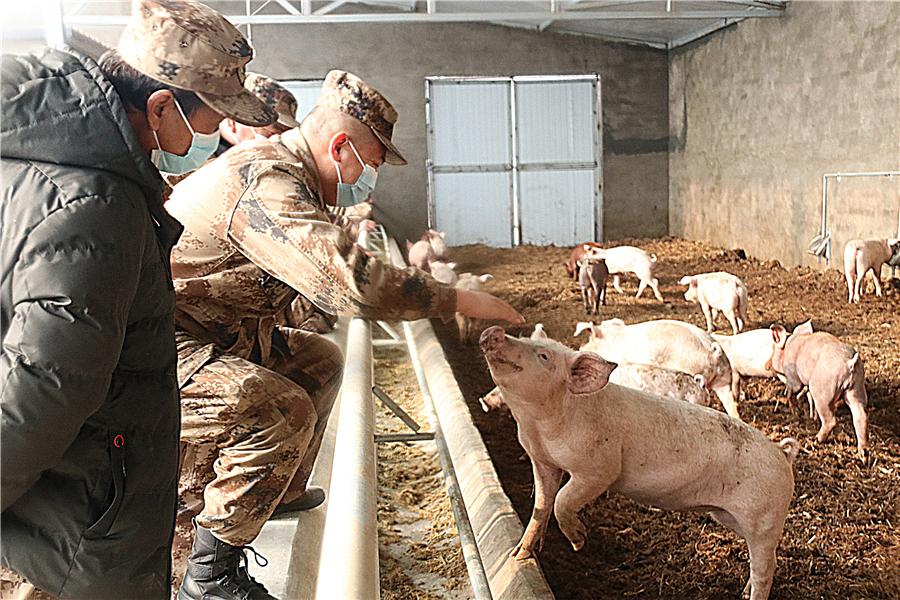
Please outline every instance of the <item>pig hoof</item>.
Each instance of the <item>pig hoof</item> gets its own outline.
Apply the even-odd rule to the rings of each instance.
[[[579,551],[583,548],[584,544],[584,540],[579,540],[581,541],[572,542],[571,544],[574,551]]]
[[[520,544],[515,547],[510,553],[510,557],[518,561],[522,561],[534,558],[534,556],[530,549],[525,548]]]

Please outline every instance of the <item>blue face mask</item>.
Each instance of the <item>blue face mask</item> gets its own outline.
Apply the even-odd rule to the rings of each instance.
[[[334,161],[338,177],[337,192],[337,202],[338,206],[349,207],[366,201],[374,190],[377,179],[377,172],[374,167],[363,162],[360,156],[353,145],[352,141],[348,140],[351,149],[363,168],[362,172],[353,184],[343,183],[341,174],[340,165],[337,161]]]
[[[155,130],[153,132],[158,148],[151,151],[150,160],[160,171],[173,174],[182,174],[195,170],[204,164],[214,152],[218,146],[220,136],[219,131],[209,134],[195,132],[176,99],[175,101],[179,113],[192,134],[192,142],[186,154],[182,156],[163,150]]]

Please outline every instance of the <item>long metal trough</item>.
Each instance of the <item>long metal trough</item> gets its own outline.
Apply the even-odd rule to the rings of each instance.
[[[269,521],[254,546],[271,560],[267,569],[253,567],[252,571],[278,598],[302,600],[380,599],[377,523],[377,484],[373,382],[373,351],[380,347],[406,345],[427,411],[431,413],[431,424],[471,583],[473,599],[553,599],[536,561],[517,562],[507,556],[524,530],[503,489],[428,319],[402,324],[402,335],[387,324],[378,323],[392,338],[373,344],[371,323],[361,318],[341,319],[333,337],[340,345],[346,335],[344,379],[309,483],[326,488],[327,500],[321,507],[289,518]],[[398,246],[381,231],[366,243],[396,265],[404,265]]]

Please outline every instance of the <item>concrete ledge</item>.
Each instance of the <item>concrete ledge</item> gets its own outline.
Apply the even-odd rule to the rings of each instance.
[[[472,420],[467,406],[442,349],[429,320],[420,320],[408,324],[413,336],[411,342],[422,363],[435,410],[454,464],[460,487],[476,538],[493,597],[497,600],[511,600],[552,599],[553,595],[536,560],[520,562],[510,558],[509,553],[518,542],[523,532],[523,527],[500,483],[481,437]]]

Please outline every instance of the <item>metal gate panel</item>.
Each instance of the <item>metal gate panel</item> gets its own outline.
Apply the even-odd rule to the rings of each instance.
[[[485,165],[509,165],[511,152],[509,143],[510,129],[510,108],[508,104],[508,83],[498,82],[470,83],[448,83],[433,85],[430,97],[433,135],[432,162],[435,167],[455,167]]]
[[[594,238],[594,175],[593,170],[576,170],[530,171],[520,173],[519,192],[521,208],[521,236],[523,243],[542,245],[556,244],[571,246]]]
[[[593,108],[596,93],[592,81],[574,81],[522,82],[516,81],[516,99],[518,158],[520,164],[535,163],[594,163],[596,158],[593,132],[595,128]]]
[[[434,173],[434,196],[440,199],[435,205],[435,221],[446,234],[446,243],[451,246],[456,245],[480,243],[498,247],[510,247],[512,243],[512,221],[509,206],[509,194],[511,174],[507,172],[489,172],[485,173]]]
[[[429,158],[427,162],[429,225],[446,231],[449,244],[479,243],[504,247],[525,243],[570,245],[583,241],[602,239],[602,152],[600,83],[598,75],[565,75],[555,76],[477,77],[426,77],[426,112]]]

